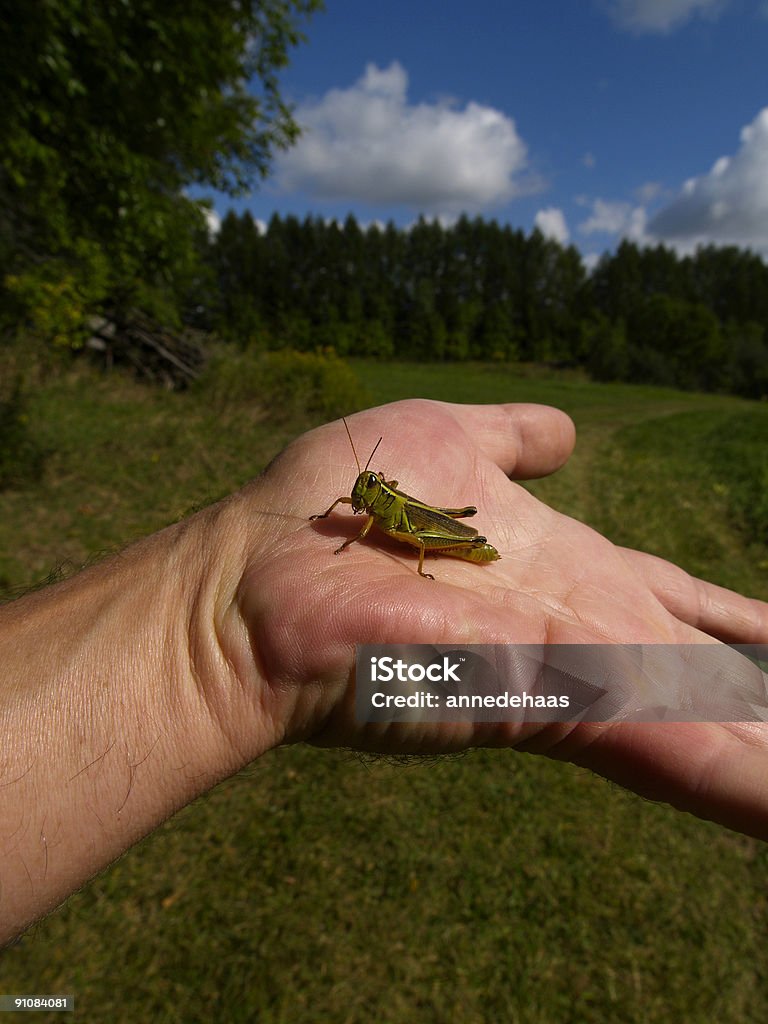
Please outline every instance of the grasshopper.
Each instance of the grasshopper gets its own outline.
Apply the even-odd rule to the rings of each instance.
[[[365,467],[362,471],[346,420],[343,419],[357,465],[358,475],[350,497],[341,496],[323,513],[310,516],[311,521],[326,518],[339,503],[351,505],[354,514],[366,513],[368,518],[360,533],[344,542],[334,553],[339,554],[353,543],[364,539],[374,524],[383,532],[395,539],[419,548],[418,573],[426,579],[435,579],[432,575],[423,571],[424,558],[427,550],[478,563],[489,562],[501,558],[498,552],[477,530],[455,520],[475,515],[478,508],[471,506],[454,509],[436,507],[418,500],[399,490],[397,480],[386,481],[383,472],[369,471],[369,466],[382,438],[376,444]]]

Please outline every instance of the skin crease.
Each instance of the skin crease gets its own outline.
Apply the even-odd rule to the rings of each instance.
[[[449,752],[472,746],[515,746],[586,766],[640,793],[754,836],[768,838],[768,733],[762,726],[730,724],[609,724],[549,725],[477,724],[359,725],[354,718],[353,668],[355,643],[709,643],[713,640],[768,644],[768,606],[695,579],[665,561],[615,546],[590,528],[547,507],[511,480],[546,475],[565,463],[575,442],[572,422],[560,411],[533,405],[467,406],[412,400],[358,413],[347,421],[362,460],[383,434],[373,468],[431,505],[477,505],[472,523],[500,552],[501,560],[483,566],[437,555],[426,560],[434,582],[417,575],[418,552],[375,531],[335,557],[339,543],[359,532],[364,520],[342,505],[323,521],[308,520],[351,489],[357,470],[341,421],[305,434],[277,457],[262,476],[225,501],[146,539],[76,577],[0,609],[0,723],[6,738],[0,768],[0,937],[10,939],[174,812],[275,745],[299,741],[387,752]]]

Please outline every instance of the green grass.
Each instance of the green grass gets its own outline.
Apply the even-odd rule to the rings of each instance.
[[[768,1018],[768,980],[766,976],[768,847],[642,800],[579,769],[508,751],[478,751],[459,758],[392,765],[300,746],[275,751],[175,817],[2,955],[0,992],[74,992],[81,1021],[422,1022],[749,1022]],[[580,440],[572,462],[555,477],[529,485],[539,496],[625,543],[652,549],[714,580],[768,599],[768,554],[756,486],[768,434],[768,408],[727,398],[612,385],[496,367],[353,365],[377,404],[412,394],[468,402],[537,401],[561,406],[576,419]],[[263,466],[299,426],[269,427],[247,402],[213,412],[199,394],[175,395],[81,374],[53,382],[36,395],[29,414],[49,455],[42,483],[0,493],[0,573],[11,588],[42,577],[60,563],[80,564],[100,550],[113,548],[238,485]]]

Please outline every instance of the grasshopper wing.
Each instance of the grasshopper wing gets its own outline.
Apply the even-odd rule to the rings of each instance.
[[[412,500],[407,507],[407,516],[414,534],[438,537],[448,540],[454,539],[458,540],[475,538],[478,534],[477,530],[464,524],[457,522],[450,513],[461,512],[466,515],[466,510],[444,510],[427,506]]]

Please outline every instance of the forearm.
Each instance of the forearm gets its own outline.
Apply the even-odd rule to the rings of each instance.
[[[176,810],[257,755],[270,742],[257,723],[258,695],[229,687],[232,670],[220,654],[215,623],[231,613],[242,540],[226,527],[234,509],[225,503],[143,541],[71,579],[0,609],[0,721],[4,748],[0,764],[0,941],[5,941],[55,905]],[[253,713],[241,736],[233,735],[232,723],[242,719],[231,695],[240,694]]]

